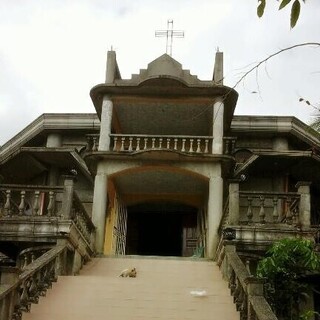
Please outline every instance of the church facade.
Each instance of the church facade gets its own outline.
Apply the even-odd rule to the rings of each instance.
[[[43,114],[0,148],[0,250],[12,263],[20,265],[37,253],[62,242],[69,247],[65,257],[69,273],[77,273],[84,262],[95,254],[182,256],[196,256],[219,260],[226,241],[234,244],[241,255],[254,263],[274,240],[286,237],[304,237],[319,243],[320,207],[320,135],[295,117],[257,116],[234,116],[238,93],[223,84],[223,54],[217,52],[212,80],[203,81],[182,68],[181,64],[165,53],[129,79],[122,79],[114,50],[108,53],[105,82],[94,87],[90,93],[96,112],[91,114]]]

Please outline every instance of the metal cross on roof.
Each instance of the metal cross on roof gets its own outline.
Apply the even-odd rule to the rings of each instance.
[[[155,32],[155,36],[158,37],[166,37],[166,53],[172,56],[172,48],[173,38],[184,38],[184,31],[180,30],[173,30],[173,20],[167,20],[167,30],[156,30]]]

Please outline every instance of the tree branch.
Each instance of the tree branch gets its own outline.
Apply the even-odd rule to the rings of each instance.
[[[252,72],[257,69],[263,64],[267,62],[267,61],[283,52],[291,50],[298,47],[309,46],[313,46],[320,47],[320,43],[318,42],[305,42],[307,43],[302,43],[291,46],[280,50],[270,55],[266,58],[263,60],[259,62],[244,74],[235,84],[232,88],[235,89],[238,85],[238,84],[242,82],[242,80],[246,77]]]

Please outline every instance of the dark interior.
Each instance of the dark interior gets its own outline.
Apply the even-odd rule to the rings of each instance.
[[[183,256],[183,231],[186,226],[186,221],[189,228],[191,219],[192,225],[196,229],[196,209],[192,207],[165,203],[167,204],[147,204],[134,206],[128,208],[126,254],[162,256]]]

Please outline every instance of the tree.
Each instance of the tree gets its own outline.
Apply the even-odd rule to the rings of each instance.
[[[315,118],[310,124],[311,128],[312,128],[318,132],[320,133],[320,106],[316,104],[311,103],[310,101],[305,99],[301,97],[299,100],[299,102],[302,102],[306,104],[316,110],[317,114],[316,113]]]
[[[303,239],[294,238],[292,239],[283,239],[274,243],[271,248],[267,251],[267,257],[263,259],[258,263],[257,276],[263,278],[267,278],[266,293],[266,298],[279,318],[285,320],[296,320],[306,318],[306,313],[302,317],[300,308],[302,303],[308,298],[308,294],[311,286],[305,279],[308,274],[320,273],[320,255],[314,251],[314,246],[311,241]],[[309,315],[313,311],[308,311]]]
[[[305,2],[305,0],[294,0],[295,1],[289,0],[281,0],[280,3],[279,10],[285,8],[288,4],[292,3],[291,9],[290,20],[290,24],[291,28],[294,28],[299,18],[301,7],[301,1]],[[257,14],[260,19],[263,16],[266,5],[266,0],[258,0]]]

